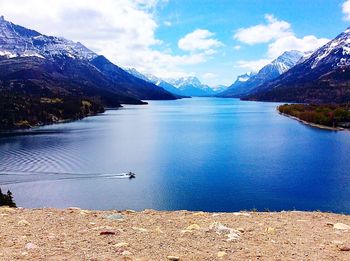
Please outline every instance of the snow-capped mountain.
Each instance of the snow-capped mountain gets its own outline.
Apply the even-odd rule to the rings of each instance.
[[[218,94],[217,96],[222,97],[241,97],[248,94],[253,90],[259,86],[263,84],[276,78],[287,71],[298,63],[298,61],[305,55],[298,51],[287,51],[280,56],[269,64],[263,67],[257,74],[249,73],[239,76],[234,84],[230,86],[227,90],[223,92]]]
[[[183,77],[175,79],[162,79],[150,74],[143,74],[138,71],[134,68],[127,68],[125,70],[136,77],[152,83],[163,88],[168,91],[177,95],[184,96],[210,96],[217,93],[224,91],[228,87],[222,85],[214,87],[213,88],[207,85],[201,83],[199,79],[196,77],[191,76],[187,77]]]
[[[248,81],[251,77],[255,75],[253,72],[249,72],[242,75],[239,75],[237,78],[236,82],[244,82]]]
[[[215,93],[220,93],[224,91],[229,87],[225,85],[215,85],[217,86],[213,86],[212,88]]]
[[[66,56],[73,58],[91,60],[97,57],[98,55],[90,50],[80,43],[71,41],[61,37],[46,36],[35,31],[14,24],[5,20],[2,15],[0,18],[0,55],[5,56],[9,58],[35,56],[43,58],[50,58],[60,56]]]
[[[193,76],[188,76],[190,77],[183,77],[176,79],[167,79],[166,81],[168,82],[180,90],[186,95],[191,96],[195,96],[199,97],[204,96],[210,96],[216,93],[215,92],[210,86],[201,83],[199,79],[198,78]]]
[[[155,85],[133,76],[111,62],[106,58],[93,52],[79,42],[74,42],[61,37],[49,36],[44,35],[36,31],[17,25],[5,20],[2,15],[0,18],[0,60],[2,61],[0,79],[11,86],[11,81],[16,82],[23,81],[23,86],[31,86],[36,83],[39,88],[45,86],[49,88],[49,92],[65,92],[70,93],[74,91],[74,95],[83,96],[103,97],[107,104],[111,97],[116,97],[120,103],[141,103],[141,99],[149,100],[156,99],[177,99],[174,95]]]
[[[186,97],[186,93],[185,95],[182,91],[166,81],[155,76],[151,74],[143,74],[138,71],[134,68],[125,68],[125,72],[126,71],[136,77],[143,80],[154,84],[162,88],[171,93],[181,97]]]
[[[308,58],[304,59],[291,69],[273,81],[270,82],[261,88],[256,90],[253,95],[247,97],[251,99],[268,100],[298,101],[303,102],[349,102],[350,98],[350,64],[350,27],[327,44],[317,50]]]

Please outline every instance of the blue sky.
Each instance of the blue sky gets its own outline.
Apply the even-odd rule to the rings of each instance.
[[[239,74],[258,69],[278,56],[284,51],[294,49],[302,51],[314,50],[340,33],[349,26],[350,16],[350,0],[210,0],[101,0],[97,1],[93,0],[0,0],[0,10],[7,20],[35,29],[45,34],[60,36],[81,42],[91,49],[105,56],[121,67],[133,67],[144,73],[149,73],[162,78],[175,78],[183,76],[196,76],[202,81],[211,85],[232,84]]]
[[[191,32],[199,28],[206,29],[215,34],[215,38],[224,44],[207,62],[190,66],[185,66],[186,69],[200,77],[202,81],[207,81],[212,84],[228,84],[232,83],[237,75],[246,72],[248,68],[240,68],[237,64],[238,61],[246,60],[251,61],[267,58],[268,43],[259,43],[252,45],[243,43],[233,37],[239,28],[245,28],[260,24],[266,24],[264,17],[267,13],[273,15],[276,19],[285,21],[289,23],[295,35],[301,38],[307,35],[313,35],[319,38],[333,38],[347,27],[349,23],[343,19],[342,5],[345,1],[337,0],[295,0],[291,1],[279,0],[257,0],[235,1],[230,0],[212,1],[191,1],[177,0],[175,1],[170,1],[159,10],[158,19],[164,23],[157,31],[157,37],[167,42],[176,54],[183,54],[183,51],[177,47],[178,39]],[[203,74],[210,73],[218,75],[217,79],[203,79]],[[164,21],[169,21],[172,26],[165,26]],[[234,49],[235,46],[242,46],[238,51]]]

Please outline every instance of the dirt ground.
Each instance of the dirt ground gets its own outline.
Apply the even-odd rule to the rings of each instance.
[[[73,208],[63,210],[51,209],[18,209],[0,208],[0,260],[175,260],[350,260],[350,216],[315,212],[282,212],[278,213],[268,212],[211,213],[182,211],[170,212],[159,212],[151,210],[146,210],[142,212],[126,211],[89,211]]]

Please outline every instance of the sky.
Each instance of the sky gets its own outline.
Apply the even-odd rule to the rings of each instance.
[[[92,50],[105,56],[119,66],[136,68],[140,72],[163,78],[176,78],[186,76],[197,76],[202,82],[212,86],[223,85],[231,85],[240,74],[252,71],[257,71],[287,50],[311,51],[316,49],[345,30],[350,24],[350,0],[208,0],[58,0],[0,0],[0,15],[4,15],[5,19],[48,35],[60,36],[82,43]]]

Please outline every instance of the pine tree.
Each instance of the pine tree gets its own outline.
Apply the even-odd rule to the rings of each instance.
[[[15,208],[16,206],[16,204],[13,199],[12,193],[9,189],[7,193],[8,194],[3,194],[1,190],[1,187],[0,189],[0,206],[7,206]]]

